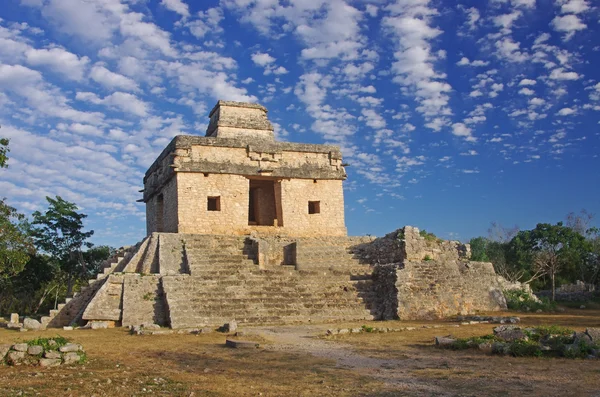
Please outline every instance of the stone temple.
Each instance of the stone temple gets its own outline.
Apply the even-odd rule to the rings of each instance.
[[[151,324],[180,329],[219,325],[232,321],[250,324],[357,320],[438,318],[451,315],[505,309],[504,289],[517,287],[495,274],[492,263],[471,262],[469,245],[421,236],[418,229],[408,226],[380,238],[347,236],[344,220],[343,182],[346,176],[340,149],[336,146],[281,142],[276,140],[265,108],[256,104],[219,101],[209,115],[210,120],[205,136],[176,136],[145,173],[142,201],[146,204],[148,236],[136,246],[123,248],[107,263],[103,271],[75,296],[41,319],[44,326],[55,327],[88,323],[123,326]]]

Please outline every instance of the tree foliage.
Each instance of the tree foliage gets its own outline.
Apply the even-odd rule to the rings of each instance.
[[[23,214],[18,213],[16,209],[6,204],[5,200],[0,200],[0,286],[9,278],[14,277],[22,271],[30,257],[35,252],[33,242],[29,234],[29,226]]]
[[[8,156],[7,154],[10,150],[8,146],[9,144],[9,140],[5,138],[0,138],[0,168],[7,168],[8,166]]]
[[[84,232],[83,220],[88,216],[77,212],[78,208],[75,204],[64,200],[59,195],[54,198],[46,197],[50,207],[43,213],[37,211],[33,213],[33,222],[32,235],[37,247],[49,255],[56,265],[56,271],[64,273],[67,283],[67,295],[71,294],[73,277],[88,273],[82,252],[83,247],[91,248],[92,244],[85,241],[93,235],[93,230]]]

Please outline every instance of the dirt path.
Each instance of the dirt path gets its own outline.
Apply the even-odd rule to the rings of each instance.
[[[254,328],[252,332],[274,342],[272,345],[265,345],[265,349],[289,352],[307,353],[317,357],[335,360],[337,367],[353,370],[360,374],[372,377],[380,380],[397,390],[409,392],[413,395],[417,394],[444,396],[453,395],[437,385],[423,382],[410,374],[410,370],[416,366],[422,365],[421,359],[410,355],[403,355],[402,359],[385,359],[369,357],[359,353],[352,346],[339,341],[318,338],[326,333],[326,328],[315,326],[305,326],[267,327]]]

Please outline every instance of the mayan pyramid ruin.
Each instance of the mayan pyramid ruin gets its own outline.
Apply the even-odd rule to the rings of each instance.
[[[44,325],[52,327],[103,323],[113,327],[152,324],[179,329],[219,325],[232,321],[251,324],[355,320],[437,318],[451,315],[505,309],[507,305],[501,290],[513,287],[495,273],[491,263],[469,262],[470,247],[459,242],[425,239],[416,228],[407,226],[381,238],[347,236],[344,218],[343,182],[347,177],[339,148],[335,146],[281,142],[276,140],[265,108],[257,104],[219,101],[211,112],[206,136],[176,136],[145,173],[142,200],[146,205],[147,237],[136,246],[123,248],[107,263],[104,270],[74,297],[42,319]]]

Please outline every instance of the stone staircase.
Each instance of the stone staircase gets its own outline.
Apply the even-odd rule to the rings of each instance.
[[[350,238],[312,239],[308,238],[298,239],[293,264],[276,263],[265,266],[258,266],[258,247],[255,239],[244,236],[225,236],[155,233],[134,247],[124,249],[107,263],[103,271],[74,297],[51,313],[44,321],[50,327],[79,324],[85,321],[112,321],[122,326],[154,323],[175,328],[185,328],[221,325],[232,320],[250,324],[374,319],[371,267],[359,262],[349,248],[356,242]]]
[[[66,298],[65,302],[58,304],[56,309],[50,310],[49,315],[41,317],[41,323],[43,327],[57,327],[82,325],[82,316],[87,306],[104,283],[106,278],[119,267],[127,263],[136,251],[140,244],[130,247],[124,247],[120,249],[110,258],[103,262],[102,269],[94,279],[90,279],[87,286],[83,286],[78,292],[75,292],[73,297]]]
[[[347,244],[332,249],[330,245],[320,243],[317,239],[298,243],[298,251],[310,250],[312,261],[305,260],[301,265],[281,265],[262,270],[255,264],[251,244],[247,238],[239,237],[215,238],[211,236],[194,236],[186,240],[186,253],[190,274],[163,278],[163,285],[169,310],[170,325],[174,328],[182,328],[221,324],[235,319],[239,323],[279,323],[368,319],[373,319],[369,306],[371,302],[371,266],[360,264],[347,249]]]

